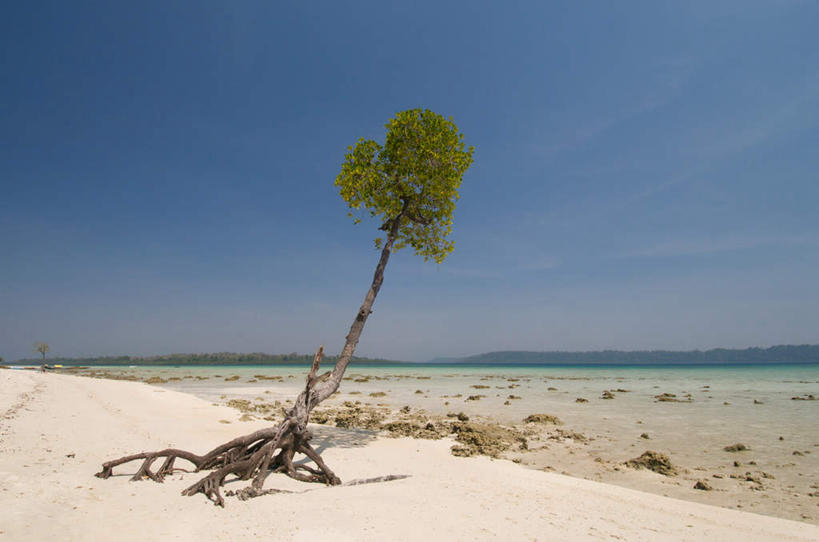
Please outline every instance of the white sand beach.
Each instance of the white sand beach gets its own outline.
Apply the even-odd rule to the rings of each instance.
[[[327,427],[316,427],[315,443],[328,463],[343,481],[394,474],[410,475],[403,480],[347,487],[327,487],[296,482],[281,475],[270,476],[265,487],[291,490],[297,493],[268,495],[247,501],[227,497],[225,509],[215,507],[201,495],[183,497],[179,493],[202,475],[178,472],[163,483],[128,481],[139,464],[123,465],[108,481],[94,477],[102,462],[130,453],[173,446],[201,453],[231,438],[268,425],[265,421],[239,422],[240,412],[187,394],[143,384],[23,371],[3,370],[0,379],[0,540],[230,540],[255,536],[285,540],[543,540],[562,539],[679,540],[819,540],[819,526],[669,498],[587,480],[524,468],[511,462],[480,457],[461,458],[450,455],[451,440],[388,439]],[[239,489],[249,482],[228,482],[226,489]]]

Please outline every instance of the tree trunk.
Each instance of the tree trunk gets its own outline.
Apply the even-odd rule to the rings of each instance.
[[[176,458],[185,460],[195,465],[195,471],[212,470],[209,474],[183,491],[183,495],[203,494],[217,505],[225,506],[220,490],[227,476],[234,475],[239,479],[246,480],[253,478],[252,484],[236,493],[243,499],[272,492],[263,488],[264,481],[271,472],[282,472],[295,479],[308,482],[322,482],[333,486],[342,482],[330,469],[309,443],[311,435],[307,428],[310,413],[314,407],[334,393],[339,387],[346,369],[351,360],[363,329],[383,281],[383,276],[406,208],[397,217],[387,222],[382,229],[389,230],[370,287],[346,337],[346,343],[332,371],[316,376],[323,356],[323,345],[317,351],[303,390],[296,399],[292,407],[284,412],[284,420],[277,426],[263,429],[227,442],[202,455],[178,449],[167,449],[154,452],[145,452],[127,456],[104,463],[97,477],[107,478],[112,475],[114,467],[139,459],[144,461],[130,480],[134,481],[149,478],[156,482],[162,482],[165,476],[173,473]],[[304,454],[315,463],[316,468],[294,463],[293,458],[296,453]],[[165,458],[156,472],[150,469],[158,458]]]
[[[317,391],[314,406],[328,397],[337,390],[346,369],[352,357],[365,324],[372,311],[373,304],[382,286],[384,271],[389,259],[403,217],[404,211],[388,223],[389,231],[383,247],[379,261],[376,267],[371,285],[358,312],[355,317],[347,336],[345,345],[328,380]]]

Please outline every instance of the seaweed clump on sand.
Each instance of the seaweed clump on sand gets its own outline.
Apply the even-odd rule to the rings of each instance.
[[[523,434],[514,430],[494,424],[490,424],[463,422],[452,423],[452,429],[459,444],[452,447],[451,451],[453,455],[463,457],[478,455],[485,455],[498,459],[502,453],[517,445],[520,450],[528,450],[528,442]]]
[[[724,447],[724,451],[729,452],[738,452],[751,450],[747,446],[741,443],[736,443],[731,445]]]
[[[547,414],[532,414],[523,419],[524,423],[549,424],[562,425],[561,420],[555,416]]]
[[[637,469],[646,469],[667,476],[674,476],[678,474],[676,467],[671,462],[667,455],[657,452],[648,450],[637,458],[632,459],[624,463],[628,466]]]

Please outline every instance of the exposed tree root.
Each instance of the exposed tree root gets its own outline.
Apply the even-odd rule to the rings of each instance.
[[[339,384],[329,377],[331,373],[315,377],[323,355],[323,346],[317,352],[304,389],[298,397],[293,407],[285,412],[285,419],[277,426],[263,429],[234,439],[217,447],[201,456],[185,450],[171,448],[153,452],[143,452],[123,457],[104,463],[96,476],[102,478],[110,478],[114,468],[132,461],[143,460],[131,481],[148,479],[161,483],[167,475],[184,470],[174,466],[177,459],[183,459],[193,465],[195,472],[210,470],[208,474],[181,493],[187,496],[201,493],[217,505],[224,506],[224,500],[220,490],[230,475],[240,480],[253,480],[249,487],[233,493],[243,499],[279,491],[262,489],[268,474],[278,472],[300,481],[339,485],[341,481],[326,464],[321,457],[310,445],[311,434],[307,429],[309,414],[313,407],[336,390]],[[313,461],[315,467],[293,463],[293,458],[299,452]],[[165,459],[157,470],[151,470],[157,459]]]

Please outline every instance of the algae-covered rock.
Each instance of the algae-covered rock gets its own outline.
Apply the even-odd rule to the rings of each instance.
[[[247,412],[251,410],[251,401],[243,399],[232,399],[227,402],[227,406],[235,408],[241,412]]]
[[[476,455],[486,455],[497,459],[504,452],[516,446],[520,449],[527,449],[527,440],[521,433],[496,424],[489,424],[462,422],[457,422],[452,425],[452,431],[456,434],[456,439],[460,444],[452,447],[451,451],[453,455],[465,457]]]
[[[329,414],[325,411],[314,411],[310,415],[310,421],[317,424],[326,424],[330,418]]]
[[[575,401],[577,403],[586,403],[589,401],[586,399],[581,397],[577,397]]]
[[[549,424],[558,425],[562,425],[562,422],[555,416],[547,414],[532,414],[523,419],[524,423]]]
[[[384,413],[371,407],[364,407],[356,405],[342,410],[336,411],[334,419],[336,427],[349,428],[359,428],[376,430],[381,428],[381,423],[386,417]]]
[[[690,396],[686,399],[677,399],[677,395],[673,393],[662,393],[659,395],[655,395],[653,399],[656,399],[658,403],[690,403],[692,400]]]
[[[604,390],[602,393],[601,398],[607,400],[616,398],[615,397],[615,396],[612,392],[608,390]]]
[[[693,487],[693,488],[698,490],[709,491],[713,490],[712,486],[706,481],[702,480],[698,480]]]
[[[417,425],[406,421],[397,421],[393,422],[390,422],[384,425],[383,429],[389,432],[391,436],[413,436],[421,427]]]
[[[749,449],[747,446],[741,443],[738,443],[724,447],[724,451],[729,452],[735,452],[748,451]]]
[[[150,384],[161,384],[166,383],[169,381],[165,379],[157,376],[153,376],[145,380],[144,382]]]
[[[448,424],[429,422],[425,424],[421,424],[408,421],[397,421],[384,424],[383,429],[389,432],[392,437],[407,437],[436,440],[444,437],[452,433],[451,428]]]
[[[624,463],[628,466],[637,469],[646,469],[667,476],[673,476],[678,473],[676,467],[672,465],[668,456],[661,453],[649,450],[645,452],[637,458],[632,459]]]

